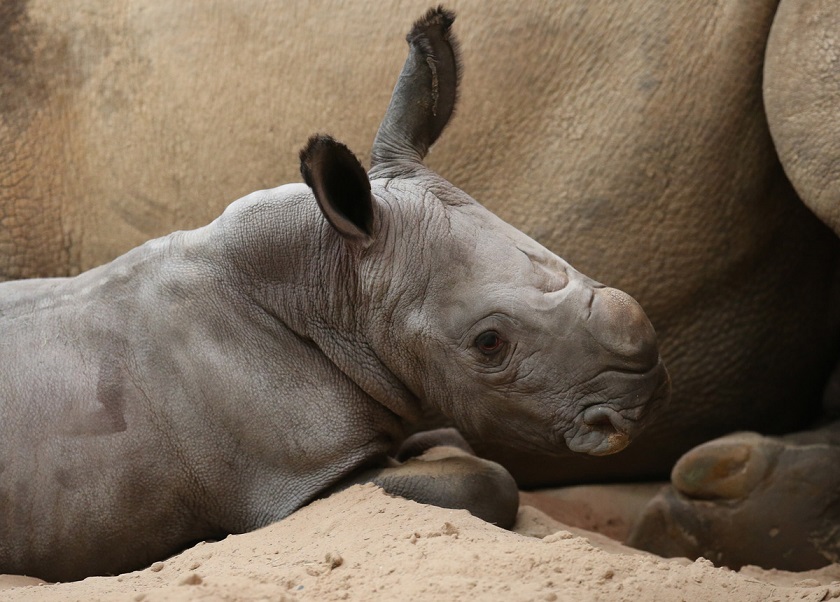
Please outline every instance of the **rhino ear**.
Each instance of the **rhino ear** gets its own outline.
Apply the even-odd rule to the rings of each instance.
[[[394,161],[404,161],[420,163],[448,123],[456,104],[461,69],[457,42],[449,30],[455,18],[454,13],[439,7],[429,10],[422,18],[415,22],[407,37],[410,49],[387,110],[376,136],[372,150],[372,168],[378,164]]]
[[[301,172],[305,182],[313,191],[317,202],[323,214],[331,225],[344,237],[367,246],[373,241],[373,205],[370,182],[364,169],[356,157],[345,145],[326,135],[314,135],[300,152]]]

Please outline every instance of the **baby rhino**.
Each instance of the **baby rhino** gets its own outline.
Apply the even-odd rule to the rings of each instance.
[[[667,400],[670,384],[650,324],[639,305],[626,294],[591,281],[420,163],[454,112],[459,66],[450,29],[452,13],[431,9],[408,33],[410,52],[373,145],[371,170],[367,173],[347,147],[326,136],[313,136],[300,155],[305,182],[246,195],[206,227],[153,240],[113,261],[75,277],[12,282],[0,285],[0,570],[61,581],[134,569],[178,551],[195,541],[254,529],[283,518],[315,498],[355,482],[374,481],[393,493],[448,507],[463,507],[502,526],[511,525],[517,508],[516,485],[503,468],[453,448],[432,448],[438,437],[415,440],[397,456],[408,432],[421,415],[441,414],[468,436],[552,455],[564,449],[598,455],[621,451]]]

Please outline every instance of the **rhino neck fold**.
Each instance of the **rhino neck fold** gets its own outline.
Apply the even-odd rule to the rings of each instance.
[[[275,323],[314,345],[360,389],[370,398],[396,415],[403,422],[416,421],[421,413],[419,400],[390,369],[371,345],[368,333],[371,316],[369,304],[362,300],[359,272],[360,251],[350,247],[323,218],[309,189],[301,186],[286,186],[249,196],[232,205],[219,221],[220,240],[227,248],[226,255],[234,273],[239,275],[235,286],[250,298],[259,311],[270,316]]]
[[[303,334],[317,345],[325,355],[367,395],[400,418],[403,423],[418,421],[421,416],[421,402],[389,367],[371,332],[376,329],[378,314],[370,305],[370,282],[361,282],[367,276],[361,273],[362,253],[349,249],[345,241],[323,222],[320,232],[320,246],[321,260],[316,268],[306,273],[316,276],[310,286],[319,287],[322,304],[318,307],[318,320],[309,319]]]
[[[415,423],[422,417],[421,402],[386,365],[367,341],[347,337],[346,334],[328,330],[321,333],[315,334],[312,339],[330,360],[360,388],[365,394],[397,416],[403,424]]]

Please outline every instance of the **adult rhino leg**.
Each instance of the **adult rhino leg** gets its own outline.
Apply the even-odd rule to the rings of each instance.
[[[465,509],[475,516],[506,529],[512,527],[518,510],[518,487],[512,476],[499,464],[475,456],[466,442],[455,429],[440,429],[415,434],[406,441],[388,467],[366,470],[350,481],[342,484],[342,488],[354,484],[371,482],[381,487],[388,493],[416,501],[445,508]]]
[[[720,565],[736,569],[747,564],[790,570],[807,570],[840,561],[840,454],[840,421],[819,429],[780,437],[768,437],[753,433],[737,433],[700,445],[683,456],[672,470],[672,484],[650,502],[628,541],[629,545],[665,556],[705,557]]]
[[[827,225],[840,235],[840,205],[837,201],[840,187],[840,112],[836,101],[840,92],[840,72],[837,68],[837,33],[840,28],[840,0],[783,0],[778,7],[767,43],[763,84],[763,98],[771,134],[785,172],[804,203]]]

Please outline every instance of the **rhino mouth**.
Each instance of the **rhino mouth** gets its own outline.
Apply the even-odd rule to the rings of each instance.
[[[670,395],[670,379],[661,359],[654,368],[643,374],[625,375],[620,379],[629,391],[615,399],[595,402],[585,406],[577,415],[573,421],[572,427],[565,432],[564,438],[569,449],[574,452],[598,456],[613,454],[623,450],[652,420],[667,405]],[[614,385],[610,389],[621,388]]]

